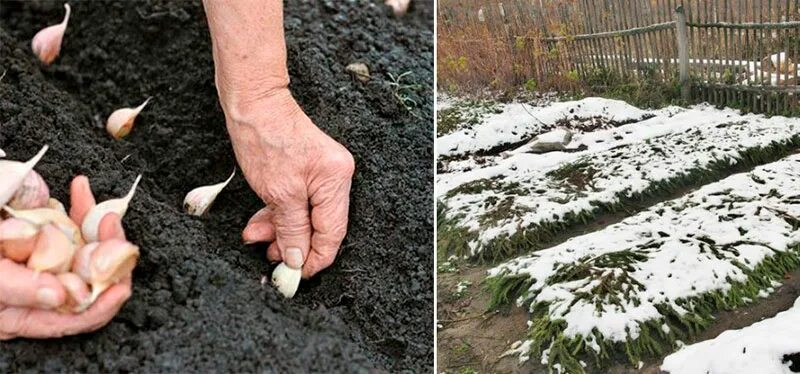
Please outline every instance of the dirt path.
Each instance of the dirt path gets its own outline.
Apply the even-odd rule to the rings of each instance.
[[[312,281],[303,283],[296,299],[287,301],[260,280],[272,271],[264,256],[265,246],[242,246],[240,232],[248,218],[262,205],[239,173],[205,218],[190,217],[182,212],[181,199],[190,188],[223,180],[236,165],[216,95],[209,38],[201,3],[158,0],[127,2],[70,1],[73,11],[60,57],[54,65],[41,69],[30,50],[30,38],[41,28],[64,17],[61,1],[1,1],[0,6],[0,73],[7,72],[0,85],[0,147],[15,159],[27,159],[46,142],[52,148],[37,169],[49,181],[54,196],[65,201],[68,181],[79,172],[88,175],[100,200],[120,195],[140,172],[145,176],[124,222],[130,239],[141,246],[144,253],[134,274],[134,295],[108,327],[94,334],[49,341],[21,340],[0,344],[0,372],[210,372],[286,372],[431,371],[433,356],[433,254],[432,167],[433,3],[418,0],[408,16],[398,21],[380,2],[287,2],[286,30],[292,91],[314,122],[353,152],[357,166],[352,195],[349,234],[336,264]],[[149,96],[154,96],[128,139],[115,143],[101,127],[113,108],[138,104]],[[387,74],[396,76],[409,71],[407,83],[420,85],[404,93],[418,104],[411,112],[400,106]],[[346,64],[365,61],[375,79],[364,85],[345,72]]]

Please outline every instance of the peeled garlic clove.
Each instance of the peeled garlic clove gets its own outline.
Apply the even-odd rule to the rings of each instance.
[[[49,189],[43,178],[35,171],[31,170],[23,181],[22,185],[16,192],[13,198],[8,204],[11,207],[15,209],[30,209],[43,207],[47,206],[49,198]]]
[[[92,242],[81,247],[76,251],[71,269],[72,272],[76,274],[88,284],[91,280],[91,271],[90,269],[91,257],[94,252],[99,246],[99,242]]]
[[[184,200],[184,208],[190,215],[200,216],[204,214],[211,206],[219,193],[225,188],[235,175],[235,168],[230,177],[225,181],[221,183],[213,185],[200,187],[194,189],[187,194]]]
[[[147,98],[143,104],[135,108],[124,108],[116,110],[108,117],[107,121],[106,128],[109,133],[114,139],[119,140],[128,135],[131,131],[135,120],[138,115],[148,103],[151,98]]]
[[[38,232],[38,227],[24,220],[16,218],[11,218],[0,222],[0,254],[16,262],[23,263],[29,258],[34,248]]]
[[[59,211],[65,214],[66,216],[67,212],[63,204],[58,200],[54,198],[49,198],[46,206],[47,208]]]
[[[91,295],[88,284],[75,273],[63,273],[56,276],[59,281],[67,291],[67,300],[65,305],[59,310],[66,312],[80,313],[86,310],[91,304]]]
[[[25,220],[39,227],[42,227],[49,224],[54,224],[68,236],[76,247],[82,246],[85,242],[81,234],[81,230],[64,211],[48,208],[40,208],[24,210],[16,210],[8,206],[3,208],[13,217]]]
[[[59,54],[63,38],[71,12],[70,5],[65,3],[64,6],[66,10],[65,16],[61,23],[44,28],[37,33],[32,40],[32,49],[42,63],[48,65],[52,63]]]
[[[302,274],[302,269],[294,269],[288,266],[284,263],[280,263],[273,272],[272,277],[272,282],[279,292],[287,298],[292,298],[295,294],[299,286]]]
[[[116,213],[121,219],[127,211],[128,205],[132,198],[141,179],[142,175],[138,175],[127,195],[121,198],[107,200],[92,207],[86,215],[82,224],[81,229],[84,239],[88,242],[96,242],[98,238],[99,223],[105,215],[109,213]]]
[[[48,149],[46,144],[34,157],[25,163],[5,160],[0,160],[0,185],[0,207],[7,204],[13,197],[18,189],[21,187],[26,177]]]
[[[90,257],[90,263],[89,267],[90,275],[90,282],[92,289],[91,302],[95,301],[103,291],[130,275],[135,267],[139,256],[139,248],[129,242],[119,239],[112,239],[103,242],[94,250]]]
[[[49,272],[55,274],[66,272],[70,269],[75,251],[72,241],[58,228],[54,225],[49,224],[42,227],[38,236],[32,253],[27,263],[27,267],[37,272]]]
[[[385,5],[390,6],[396,16],[400,17],[406,14],[410,4],[411,0],[385,0]]]

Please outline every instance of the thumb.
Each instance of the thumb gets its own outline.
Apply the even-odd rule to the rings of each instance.
[[[283,259],[287,266],[296,269],[301,269],[309,253],[311,236],[312,231],[309,213],[309,207],[307,201],[296,201],[292,202],[287,202],[275,208],[275,215],[273,220],[276,232],[276,241],[281,253]]]

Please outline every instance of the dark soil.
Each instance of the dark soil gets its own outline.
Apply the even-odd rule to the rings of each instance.
[[[182,213],[181,199],[193,187],[223,181],[234,167],[235,161],[214,86],[213,64],[205,16],[200,2],[95,2],[71,1],[73,11],[60,58],[50,67],[40,67],[30,49],[30,40],[37,30],[63,19],[61,1],[0,2],[0,73],[7,72],[0,84],[0,146],[13,159],[28,159],[45,143],[52,147],[36,169],[48,180],[55,197],[67,202],[66,188],[73,175],[87,174],[100,200],[123,195],[139,172],[145,177],[124,221],[129,238],[144,250],[134,276],[134,295],[110,325],[94,334],[47,341],[18,340],[0,344],[0,372],[165,372],[232,372],[277,371],[284,372],[433,371],[433,246],[432,161],[433,2],[416,1],[408,16],[397,20],[381,2],[289,2],[285,13],[292,91],[313,121],[352,152],[358,165],[353,186],[349,233],[336,264],[312,280],[303,283],[295,299],[285,300],[262,278],[271,272],[263,246],[243,246],[239,235],[248,218],[263,205],[239,174],[220,196],[208,216],[199,218]],[[130,137],[114,142],[101,126],[115,108],[137,105],[150,95],[154,99],[140,115]],[[388,78],[411,70],[410,81],[422,87],[407,94],[419,105],[410,112],[399,104]],[[344,66],[357,60],[369,66],[374,80],[364,84],[347,75]]]

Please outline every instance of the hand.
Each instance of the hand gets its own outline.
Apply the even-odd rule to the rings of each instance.
[[[347,230],[350,188],[355,166],[353,158],[348,150],[320,130],[305,114],[286,88],[246,103],[239,101],[236,111],[226,110],[227,125],[237,159],[249,184],[268,206],[253,216],[243,232],[244,242],[272,242],[267,251],[268,260],[275,262],[282,261],[288,266],[302,270],[303,277],[308,279],[333,263]]]
[[[3,277],[0,287],[0,341],[21,337],[30,338],[53,338],[95,331],[104,326],[114,317],[131,294],[131,281],[130,277],[105,291],[88,310],[80,314],[66,314],[54,310],[66,302],[66,291],[54,275],[47,273],[36,274],[24,266],[7,259],[0,259],[0,273]],[[71,185],[71,204],[70,217],[79,225],[95,202],[87,177],[79,176],[74,179]],[[115,238],[125,239],[125,235],[118,215],[110,213],[101,220],[98,237],[102,241]]]

